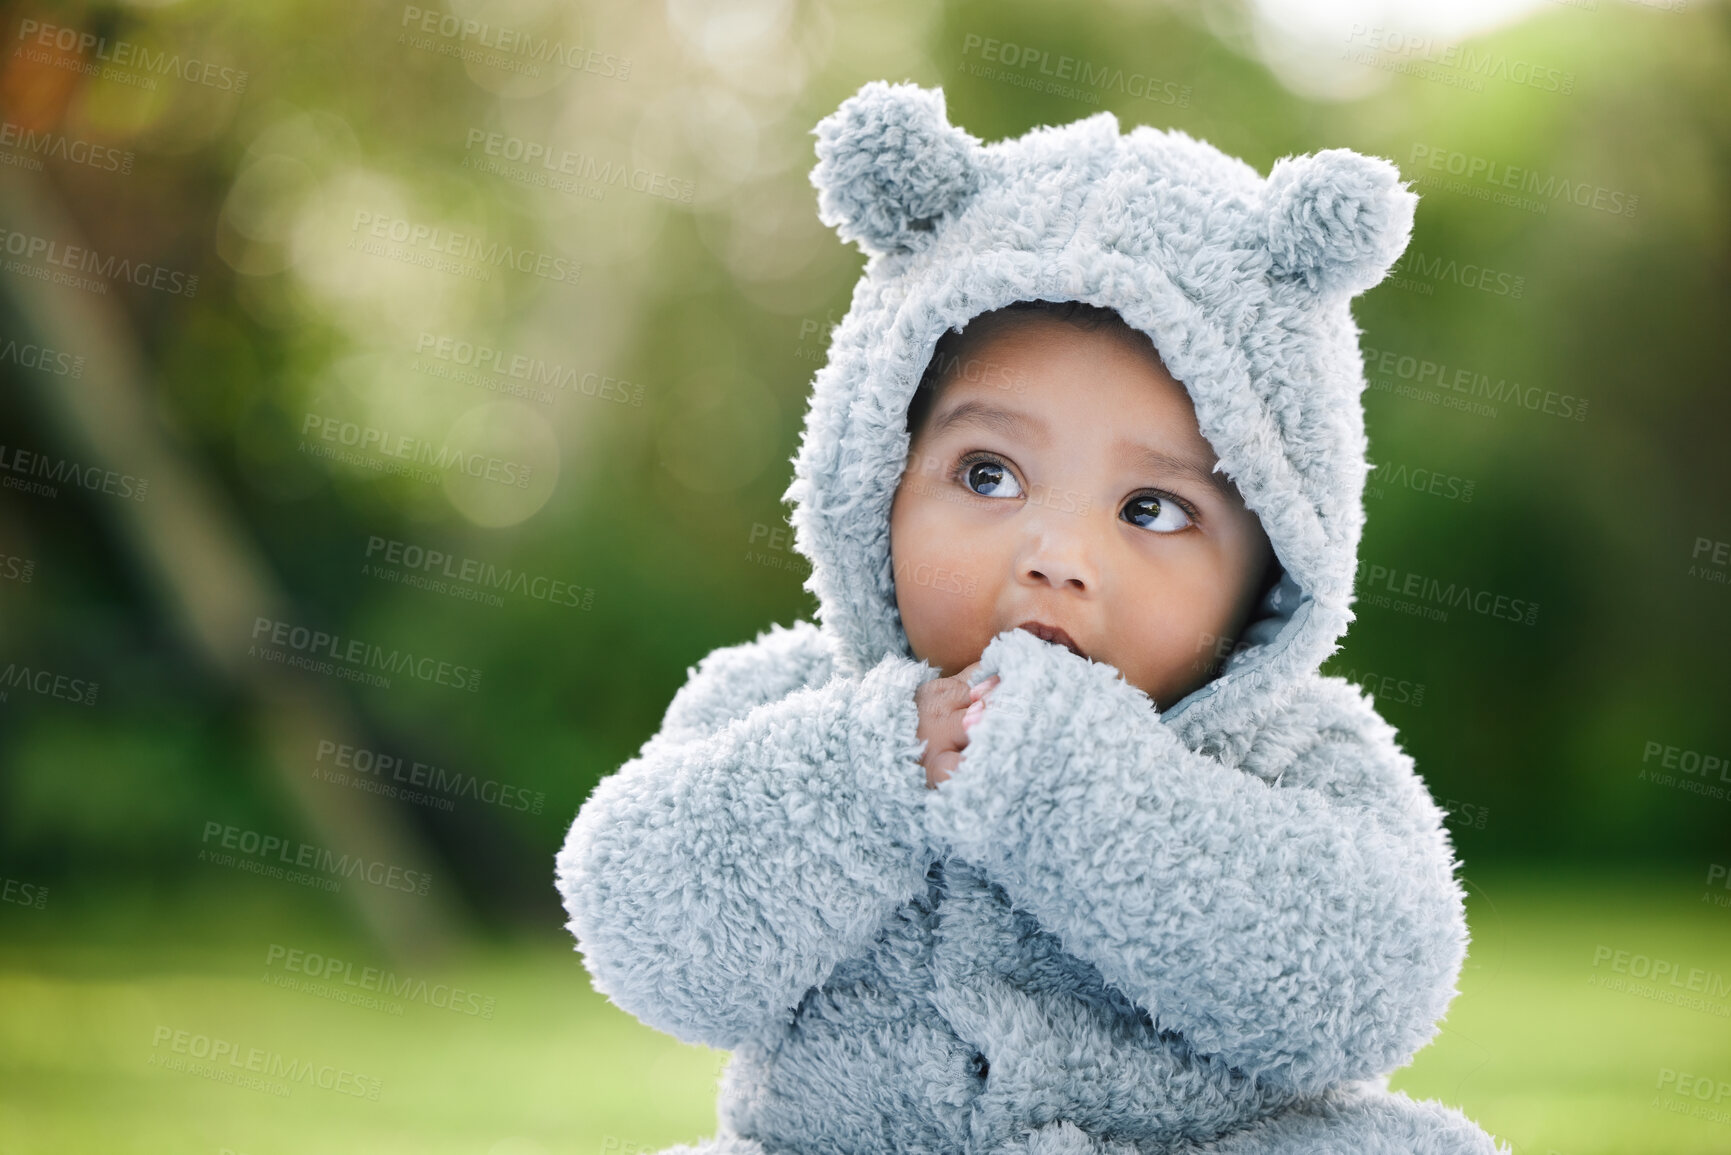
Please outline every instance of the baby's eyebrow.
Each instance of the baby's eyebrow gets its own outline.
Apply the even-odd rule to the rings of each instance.
[[[1009,435],[1020,434],[1026,436],[1037,445],[1044,447],[1048,441],[1048,432],[1044,423],[1034,416],[974,399],[961,402],[934,420],[930,434],[935,437],[954,427],[965,425],[978,425]]]
[[[1170,454],[1144,445],[1120,441],[1120,447],[1129,450],[1135,467],[1151,472],[1182,476],[1210,486],[1228,503],[1237,503],[1239,497],[1230,479],[1223,473],[1215,471],[1198,459]]]

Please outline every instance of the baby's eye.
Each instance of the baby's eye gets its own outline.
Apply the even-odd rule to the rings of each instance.
[[[963,464],[963,482],[970,490],[983,496],[994,497],[1011,497],[1022,496],[1019,484],[1013,475],[1001,463],[991,459],[979,459]]]
[[[1173,499],[1152,494],[1144,494],[1131,499],[1127,504],[1123,515],[1125,520],[1156,533],[1173,533],[1188,527],[1192,522],[1186,511]]]

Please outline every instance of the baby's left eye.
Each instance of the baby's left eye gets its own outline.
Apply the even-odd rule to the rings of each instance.
[[[1126,505],[1123,516],[1125,520],[1156,533],[1173,533],[1188,527],[1192,522],[1185,510],[1174,500],[1151,494],[1144,494],[1131,499]]]
[[[998,461],[988,458],[981,458],[965,463],[963,467],[963,482],[970,490],[983,496],[994,497],[1014,497],[1022,494],[1015,476]]]

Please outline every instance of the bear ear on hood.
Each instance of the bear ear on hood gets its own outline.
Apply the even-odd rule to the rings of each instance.
[[[1339,148],[1275,161],[1264,188],[1266,235],[1274,278],[1299,284],[1317,295],[1357,295],[1382,281],[1409,243],[1418,197],[1401,182],[1399,171],[1390,161]]]
[[[979,188],[979,140],[947,122],[942,89],[923,89],[911,83],[893,85],[872,80],[816,125],[818,163],[809,176],[819,193],[819,220],[836,229],[842,240],[857,241],[868,255],[915,251],[929,240],[939,219],[966,201]]]

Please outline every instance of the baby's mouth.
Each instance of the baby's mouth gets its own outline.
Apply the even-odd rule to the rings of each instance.
[[[1045,641],[1064,646],[1076,655],[1086,658],[1087,656],[1070,636],[1061,628],[1036,621],[1026,621],[1015,627],[1031,633]]]

